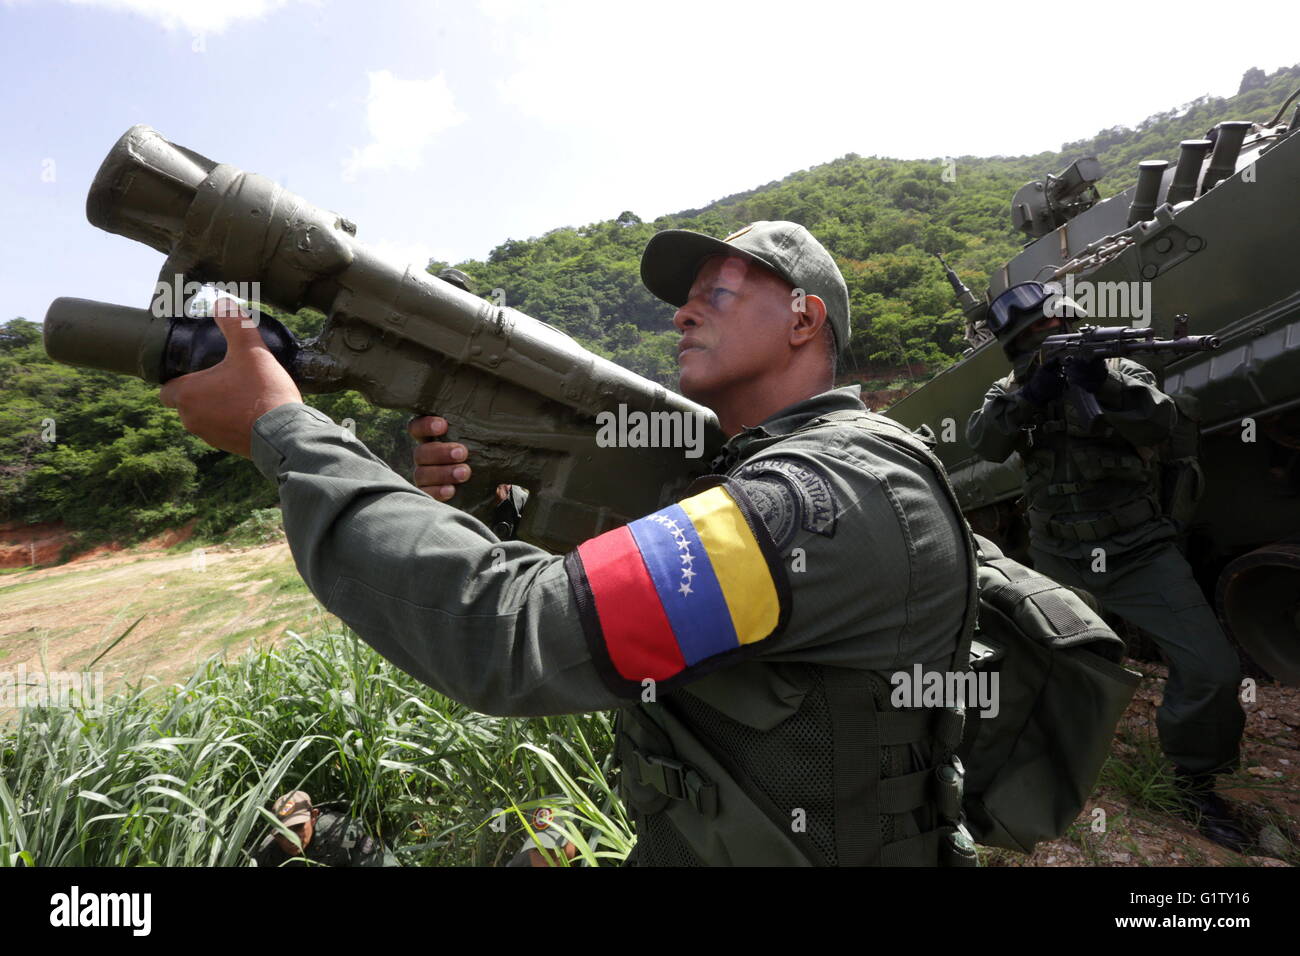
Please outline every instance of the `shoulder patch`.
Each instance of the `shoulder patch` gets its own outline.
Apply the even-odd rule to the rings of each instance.
[[[784,567],[753,501],[740,484],[724,479],[724,483],[585,542],[566,556],[565,566],[592,657],[609,687],[622,696],[638,696],[646,679],[667,687],[692,679],[748,653],[784,629],[789,613],[789,587]]]
[[[829,538],[834,537],[838,507],[831,482],[822,469],[801,459],[783,456],[771,456],[744,464],[733,474],[742,481],[772,534],[777,549],[783,554],[799,529]]]

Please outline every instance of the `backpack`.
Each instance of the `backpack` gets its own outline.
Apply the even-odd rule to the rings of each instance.
[[[976,628],[969,638],[969,665],[978,681],[997,682],[997,712],[986,717],[967,706],[962,740],[955,753],[964,767],[962,810],[967,829],[977,843],[1029,853],[1038,841],[1060,837],[1079,815],[1108,755],[1115,728],[1140,681],[1140,675],[1122,666],[1126,643],[1073,590],[1003,555],[995,543],[971,532],[964,519],[961,524],[974,543],[978,588]],[[936,443],[932,430],[923,425],[910,435],[926,446],[925,455],[958,515],[962,512],[941,461],[930,451]],[[888,428],[872,422],[871,432],[916,455],[919,450]]]
[[[991,541],[975,535],[978,552],[979,606],[978,627],[971,644],[970,662],[975,674],[997,675],[999,710],[988,718],[968,709],[962,742],[957,752],[965,767],[964,811],[968,828],[978,843],[1030,853],[1037,841],[1059,837],[1078,816],[1091,792],[1107,755],[1116,726],[1139,683],[1140,675],[1121,666],[1126,644],[1073,590],[1003,555]]]

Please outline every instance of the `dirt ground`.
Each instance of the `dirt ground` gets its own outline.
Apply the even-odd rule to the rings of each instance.
[[[142,549],[102,552],[65,565],[0,574],[0,670],[16,668],[82,671],[138,618],[141,623],[95,667],[105,672],[106,691],[153,678],[165,683],[184,679],[200,661],[213,654],[240,654],[251,644],[274,642],[290,631],[306,635],[341,625],[316,602],[299,577],[285,543],[255,548],[176,551]],[[1242,823],[1259,844],[1253,856],[1238,855],[1201,837],[1195,828],[1164,810],[1137,778],[1161,761],[1155,737],[1155,715],[1166,671],[1160,664],[1128,662],[1146,675],[1118,730],[1111,752],[1133,774],[1106,774],[1083,813],[1063,838],[1039,845],[1031,856],[996,850],[986,852],[986,863],[997,866],[1179,866],[1234,865],[1285,866],[1300,862],[1300,690],[1262,681],[1254,689],[1255,700],[1244,703],[1248,716],[1240,771],[1222,780],[1219,791],[1233,802]]]
[[[145,549],[103,552],[63,565],[0,575],[0,669],[82,671],[138,618],[141,622],[93,668],[103,672],[107,692],[153,677],[165,683],[185,678],[199,661],[213,654],[240,654],[249,644],[276,640],[289,630],[304,634],[335,619],[325,613],[298,576],[286,543],[259,548],[205,548],[180,553]]]

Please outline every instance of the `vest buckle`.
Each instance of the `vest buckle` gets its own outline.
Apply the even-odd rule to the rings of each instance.
[[[709,817],[717,814],[717,789],[715,784],[707,781],[692,767],[674,759],[651,754],[646,754],[633,747],[631,753],[635,763],[637,781],[674,800],[684,800],[699,812]]]

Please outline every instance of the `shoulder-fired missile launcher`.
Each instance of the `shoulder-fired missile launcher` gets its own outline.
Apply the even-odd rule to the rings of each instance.
[[[1022,188],[1013,201],[1012,219],[1030,240],[1021,252],[990,277],[985,297],[973,294],[949,271],[966,319],[968,349],[960,361],[885,412],[910,427],[929,425],[940,439],[938,449],[974,529],[1014,551],[1026,542],[1019,506],[1024,473],[1015,455],[1002,465],[980,460],[965,441],[966,424],[992,382],[1010,373],[1007,357],[984,326],[988,303],[1015,283],[1056,281],[1101,325],[1129,324],[1169,338],[1180,315],[1190,316],[1190,332],[1219,339],[1217,351],[1186,354],[1156,352],[1138,356],[1186,412],[1199,412],[1204,493],[1189,524],[1186,545],[1198,577],[1214,599],[1223,623],[1263,669],[1287,683],[1300,684],[1300,268],[1300,131],[1300,111],[1281,123],[1294,94],[1268,123],[1222,122],[1204,139],[1184,141],[1174,162],[1156,158],[1142,163],[1134,187],[1103,201],[1090,184],[1102,175],[1095,159],[1079,160],[1060,175]]]
[[[117,142],[99,169],[87,199],[90,223],[165,253],[158,288],[216,283],[256,287],[258,300],[290,313],[311,306],[327,317],[318,337],[302,344],[270,316],[258,316],[259,333],[306,394],[354,389],[379,406],[445,416],[453,427],[447,436],[471,448],[472,477],[458,492],[454,503],[484,520],[492,513],[498,484],[521,485],[532,493],[516,533],[523,539],[558,552],[678,499],[693,476],[703,473],[724,439],[712,412],[584,349],[560,330],[473,294],[464,273],[446,269],[440,277],[384,259],[356,239],[356,225],[297,196],[264,177],[219,163],[169,142],[148,126],[134,126]],[[185,316],[173,298],[167,307],[135,308],[64,297],[53,302],[44,321],[47,354],[59,361],[132,375],[154,383],[210,366],[224,356],[225,341],[211,321]],[[640,430],[623,441],[611,441],[607,415]]]

